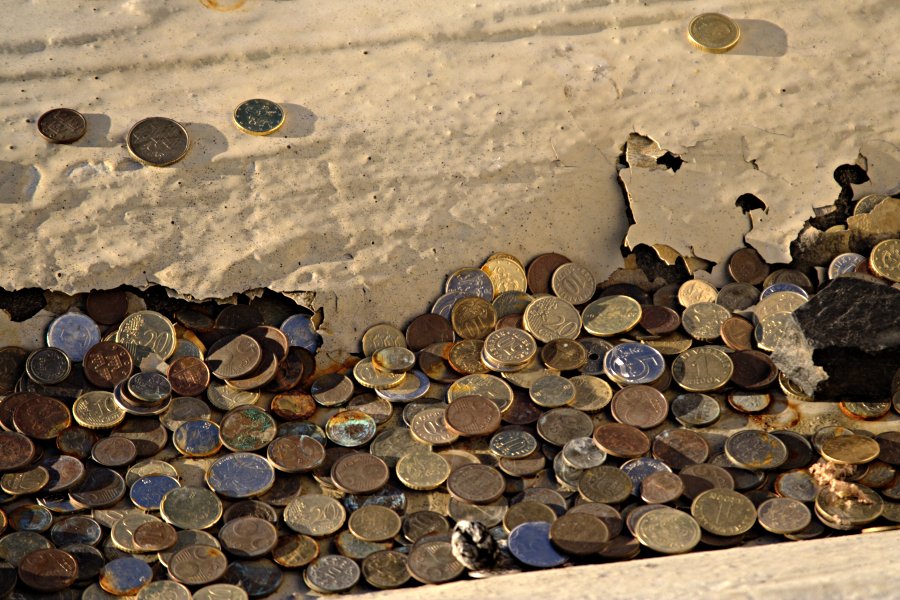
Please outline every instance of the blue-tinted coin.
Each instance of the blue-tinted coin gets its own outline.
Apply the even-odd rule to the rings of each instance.
[[[311,320],[310,316],[302,314],[296,314],[287,318],[280,326],[281,331],[287,336],[290,346],[304,348],[312,353],[316,352],[320,343],[320,338]]]
[[[798,285],[790,283],[775,283],[765,288],[760,295],[760,300],[764,299],[773,293],[782,292],[793,292],[799,294],[805,298],[809,298],[808,293]]]
[[[221,457],[212,464],[206,474],[207,485],[216,493],[223,496],[233,498],[245,498],[263,494],[271,488],[275,480],[275,474],[273,468],[264,457],[254,454],[243,452],[238,452]]]
[[[130,495],[130,499],[135,506],[144,510],[158,510],[161,502],[166,493],[175,488],[181,487],[179,482],[172,477],[163,475],[151,475],[139,479],[131,486]]]
[[[400,384],[391,388],[374,390],[377,396],[392,402],[408,402],[419,398],[425,395],[428,391],[430,387],[430,382],[427,376],[421,371],[414,369],[406,374]]]
[[[101,334],[98,325],[89,316],[79,313],[66,313],[58,317],[51,322],[47,331],[47,345],[63,350],[72,362],[81,362],[88,349],[101,341]]]
[[[508,540],[508,549],[516,559],[528,566],[542,568],[547,568],[560,566],[568,560],[567,556],[559,552],[550,542],[549,535],[551,524],[546,522],[526,522],[517,526],[510,532]]]
[[[657,472],[672,472],[670,467],[660,460],[646,457],[641,457],[628,460],[620,466],[620,470],[627,474],[633,483],[632,495],[639,496],[641,485],[644,479],[650,475]]]
[[[665,362],[660,352],[648,345],[637,343],[624,343],[615,346],[607,352],[604,361],[604,370],[607,375],[616,382],[628,385],[651,383],[659,378],[665,370]]]
[[[432,307],[431,312],[444,317],[449,321],[451,317],[452,308],[458,300],[467,297],[467,294],[460,292],[450,292],[439,297]]]
[[[113,560],[106,564],[101,571],[99,585],[107,592],[116,596],[134,596],[153,579],[153,572],[150,566],[144,561],[137,558],[126,557]]]
[[[140,401],[150,404],[157,404],[170,397],[172,390],[169,380],[162,374],[158,372],[140,372],[131,376],[127,382],[127,390],[131,396]]]
[[[222,445],[219,426],[215,423],[207,420],[194,420],[183,423],[178,427],[173,435],[173,443],[178,451],[186,456],[197,457],[204,457],[213,455],[221,449]]]
[[[448,278],[445,289],[445,293],[457,292],[463,294],[464,298],[473,296],[480,297],[490,302],[493,298],[493,285],[487,274],[477,268],[464,268],[455,272]]]

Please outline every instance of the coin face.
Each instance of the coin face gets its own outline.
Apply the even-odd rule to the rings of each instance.
[[[869,261],[874,272],[878,275],[895,283],[900,282],[900,239],[890,239],[879,242],[872,250]]]
[[[688,391],[701,392],[716,390],[724,386],[729,380],[733,372],[733,365],[728,355],[721,351],[710,347],[699,347],[686,350],[677,356],[672,365],[672,377],[681,387]]]
[[[368,583],[374,587],[381,589],[393,589],[404,585],[411,577],[407,567],[407,556],[399,551],[391,550],[386,550],[373,553],[364,559],[361,566],[362,573]]]
[[[540,568],[550,568],[562,565],[568,560],[568,556],[551,543],[550,538],[551,524],[544,522],[527,522],[519,525],[510,532],[508,543],[509,550],[517,560],[528,566]]]
[[[176,344],[176,336],[174,327],[169,319],[155,311],[141,311],[128,315],[122,322],[117,331],[115,341],[123,345],[131,355],[134,363],[139,365],[143,359],[153,353],[164,359],[168,358],[174,351]]]
[[[596,284],[592,274],[588,269],[577,263],[569,262],[558,267],[554,272],[551,279],[551,287],[555,295],[573,305],[583,304],[589,301],[596,291]]]
[[[70,554],[62,550],[49,548],[36,550],[25,556],[19,564],[18,573],[20,579],[29,587],[41,592],[53,592],[65,589],[75,582],[78,572],[76,559]]]
[[[740,29],[734,21],[723,15],[716,13],[705,13],[693,18],[688,27],[688,39],[693,45],[701,50],[712,53],[723,53],[733,48],[738,42],[740,38]]]
[[[447,582],[457,578],[464,570],[463,565],[459,563],[454,556],[450,542],[439,540],[420,542],[414,545],[408,555],[408,569],[413,578],[420,582],[434,584]]]
[[[72,312],[61,315],[52,321],[48,327],[46,336],[48,346],[58,348],[64,351],[71,361],[81,362],[89,349],[100,341],[100,330],[96,323],[86,315]]]
[[[248,134],[261,136],[273,133],[281,127],[285,120],[284,110],[277,103],[263,99],[251,99],[243,102],[236,107],[233,113],[233,120],[238,129]]]
[[[342,505],[332,498],[315,494],[307,494],[296,498],[285,508],[284,517],[285,524],[294,531],[301,534],[317,537],[329,535],[339,530],[343,525],[346,518],[346,512]]]
[[[231,498],[245,498],[263,494],[274,485],[275,476],[274,470],[264,457],[246,452],[236,452],[217,459],[209,468],[205,477],[207,485],[215,492],[220,495]]]
[[[787,460],[788,453],[785,444],[776,437],[764,431],[744,430],[733,434],[725,441],[725,451],[728,457],[737,465],[745,468],[757,470],[764,470],[777,468]]]
[[[631,297],[619,295],[603,296],[592,302],[583,310],[582,317],[585,330],[593,335],[600,336],[611,336],[628,331],[641,321],[642,311],[640,304]]]
[[[645,384],[653,382],[662,375],[665,369],[665,362],[659,351],[647,345],[636,343],[623,343],[615,346],[605,354],[603,365],[605,373],[613,380],[624,385]]]
[[[37,125],[38,131],[43,138],[52,143],[68,144],[78,140],[83,136],[86,130],[86,121],[84,116],[76,110],[67,108],[57,108],[45,112],[38,118]]]
[[[581,316],[571,303],[563,299],[551,296],[545,296],[536,299],[528,305],[523,315],[523,322],[527,331],[540,341],[546,343],[556,339],[577,339],[582,326]]]
[[[142,164],[159,167],[167,166],[179,161],[187,154],[190,144],[189,136],[186,129],[180,124],[172,119],[161,117],[150,117],[137,122],[129,131],[126,137],[126,143],[129,153]]]
[[[666,507],[646,513],[637,522],[635,529],[635,536],[642,545],[664,554],[677,554],[686,552],[692,549],[699,543],[701,536],[701,530],[695,519],[690,515],[676,509]]]
[[[170,558],[168,570],[171,577],[175,580],[185,585],[204,585],[220,579],[226,570],[228,562],[224,554],[217,548],[204,545],[191,545],[180,550]]]

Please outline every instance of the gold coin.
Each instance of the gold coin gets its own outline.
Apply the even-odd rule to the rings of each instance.
[[[483,352],[484,357],[493,364],[498,366],[500,371],[515,370],[525,365],[535,357],[537,350],[537,345],[532,335],[525,331],[515,328],[503,328],[488,334],[484,341]]]
[[[628,296],[620,295],[613,295],[599,298],[587,306],[582,313],[583,328],[592,335],[603,337],[615,335],[629,331],[640,321],[642,313],[640,304],[634,299]]]
[[[665,507],[648,512],[639,518],[635,526],[635,536],[641,544],[655,551],[665,554],[678,554],[690,551],[700,542],[701,530],[697,522],[692,516],[677,509]]]
[[[788,339],[789,333],[798,327],[792,313],[785,313],[770,314],[759,322],[754,330],[754,337],[759,348],[771,352],[784,340]]]
[[[696,347],[680,353],[673,361],[671,371],[673,379],[686,391],[703,392],[716,390],[724,386],[729,380],[733,372],[733,363],[725,352],[708,346]]]
[[[689,41],[700,50],[712,53],[725,53],[734,47],[740,39],[740,29],[734,21],[723,15],[716,13],[704,13],[691,20],[687,33]]]
[[[575,386],[567,379],[559,375],[547,375],[535,381],[529,389],[529,395],[532,401],[539,406],[547,408],[555,408],[568,405],[574,401],[576,392]]]
[[[821,452],[822,456],[831,462],[839,464],[858,465],[868,463],[878,457],[881,448],[876,440],[865,436],[857,435],[848,435],[831,438],[822,445]]]
[[[233,121],[237,128],[246,133],[258,136],[270,135],[279,129],[285,121],[285,113],[282,107],[272,101],[264,99],[250,99],[237,106],[233,113]]]
[[[757,517],[756,508],[751,500],[737,491],[721,488],[714,488],[705,491],[696,496],[691,505],[691,514],[700,526],[705,530],[715,535],[726,536],[740,535],[750,530],[756,522]]]
[[[495,402],[503,413],[513,402],[513,389],[505,382],[496,376],[488,374],[474,374],[463,377],[452,384],[447,391],[447,402],[451,403],[457,398],[465,396],[477,395],[489,398]]]
[[[451,468],[446,459],[440,455],[423,449],[410,452],[400,458],[396,465],[397,478],[408,488],[416,490],[430,490],[435,489],[444,483],[450,474]]]
[[[260,392],[255,390],[250,391],[240,390],[229,385],[225,382],[212,381],[207,389],[207,397],[210,403],[217,408],[224,411],[229,411],[240,406],[248,406],[256,404],[260,397]]]
[[[570,406],[583,412],[590,413],[599,412],[609,404],[613,394],[610,385],[604,380],[594,376],[588,375],[581,375],[570,378],[569,380],[575,388],[575,397]]]
[[[458,372],[464,374],[487,373],[489,369],[484,364],[481,359],[484,342],[481,340],[469,339],[471,340],[463,340],[453,345],[450,351],[448,361],[452,368]]]
[[[679,287],[677,295],[678,302],[685,308],[693,304],[700,302],[715,302],[718,294],[716,288],[710,284],[701,280],[692,279],[685,282]]]
[[[722,324],[732,316],[730,311],[724,307],[714,302],[697,302],[684,309],[682,316],[682,326],[693,339],[704,341],[713,341],[720,337]]]
[[[493,285],[494,298],[505,292],[525,292],[527,288],[526,272],[519,262],[511,258],[503,256],[493,255],[480,269],[487,274]]]
[[[484,339],[493,329],[496,323],[496,315],[490,302],[480,297],[468,297],[458,300],[453,307],[451,313],[451,323],[455,333],[464,339]]]
[[[357,362],[353,370],[354,379],[361,385],[368,388],[377,389],[389,389],[398,385],[403,381],[406,373],[401,373],[397,374],[376,369],[373,363],[373,357],[367,357]]]
[[[581,316],[571,303],[563,299],[551,296],[543,296],[530,303],[523,314],[523,322],[525,329],[537,339],[545,343],[555,339],[577,339],[581,330]]]
[[[151,354],[158,354],[164,361],[173,354],[176,346],[176,335],[174,327],[170,320],[158,312],[146,310],[136,312],[127,316],[119,326],[116,335],[116,342],[124,345],[133,358],[135,366],[140,367],[141,361]]]
[[[410,424],[410,430],[413,436],[420,441],[427,444],[440,445],[445,445],[455,442],[459,436],[448,428],[446,422],[446,409],[442,407],[437,407],[424,410],[417,414],[412,420]]]
[[[0,488],[4,492],[11,495],[34,494],[40,491],[48,483],[50,478],[49,472],[44,466],[38,466],[25,471],[10,473],[4,473],[0,479]]]
[[[72,413],[77,425],[90,429],[102,429],[113,428],[124,420],[125,413],[115,402],[113,393],[105,391],[91,391],[83,394],[77,398],[72,407]]]
[[[574,305],[579,305],[588,302],[594,295],[596,291],[596,283],[594,277],[588,269],[581,265],[573,262],[569,262],[558,267],[554,272],[551,279],[551,288],[556,296]]]
[[[395,374],[400,374],[405,373],[412,369],[415,364],[415,354],[404,346],[398,347],[383,348],[375,352],[372,356],[372,361],[377,370]]]
[[[362,341],[362,346],[363,352],[366,357],[372,357],[379,349],[394,347],[407,347],[406,339],[403,333],[397,328],[392,325],[383,323],[372,326],[363,334]]]
[[[873,271],[879,276],[894,282],[900,282],[900,239],[888,239],[880,242],[874,246],[870,255],[870,265]]]
[[[319,494],[307,494],[294,498],[285,508],[283,518],[286,525],[295,532],[314,537],[320,537],[333,534],[343,526],[346,516],[346,512],[343,506],[335,499]]]
[[[391,539],[399,533],[402,527],[402,521],[395,511],[386,507],[372,504],[363,506],[352,512],[347,522],[349,531],[360,540],[368,542],[383,542]]]

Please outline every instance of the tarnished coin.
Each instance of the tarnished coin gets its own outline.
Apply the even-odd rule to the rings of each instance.
[[[206,482],[210,489],[220,495],[230,498],[246,498],[261,495],[270,489],[276,480],[274,470],[265,458],[258,455],[245,452],[238,452],[223,456],[212,463],[205,477]]]
[[[661,392],[652,387],[645,385],[626,386],[614,394],[611,404],[611,414],[616,421],[642,429],[650,429],[664,422],[668,414],[669,407],[665,397]]]
[[[88,316],[80,313],[70,312],[59,316],[49,324],[46,335],[47,345],[64,351],[72,362],[82,362],[87,351],[93,346],[99,342],[101,337],[98,325]]]
[[[457,270],[448,279],[445,286],[445,292],[449,293],[456,292],[463,294],[466,297],[479,297],[488,301],[492,300],[494,293],[493,284],[488,274],[479,269],[469,267]]]
[[[457,398],[473,395],[487,397],[496,403],[502,413],[512,404],[514,394],[510,385],[500,378],[489,374],[474,374],[457,379],[447,390],[447,402],[452,404]]]
[[[270,409],[275,415],[284,420],[291,421],[303,420],[312,417],[316,411],[316,403],[313,397],[309,394],[299,391],[292,391],[278,394],[271,401]]]
[[[529,395],[533,402],[538,405],[547,408],[556,408],[568,405],[574,401],[576,392],[575,387],[568,379],[557,375],[546,375],[533,382],[529,390]]]
[[[538,435],[545,441],[556,446],[562,446],[572,438],[589,436],[593,429],[593,424],[589,416],[578,410],[566,407],[552,409],[543,414],[537,421],[536,428]]]
[[[533,435],[526,431],[511,429],[497,432],[491,439],[489,445],[490,452],[496,456],[503,458],[517,459],[527,457],[537,450],[538,445]]]
[[[158,510],[162,501],[164,496],[170,491],[181,486],[177,479],[163,475],[150,475],[152,476],[143,477],[132,484],[130,491],[130,499],[135,506],[143,510]]]
[[[640,304],[632,298],[624,295],[611,295],[599,298],[587,306],[582,313],[582,320],[586,331],[593,335],[606,337],[630,331],[641,320],[642,312]]]
[[[635,529],[635,536],[641,544],[655,551],[665,554],[678,554],[690,551],[700,542],[701,530],[696,520],[690,515],[677,509],[665,507],[645,513],[637,522]]]
[[[417,543],[411,548],[408,558],[407,567],[413,578],[423,583],[436,584],[451,581],[463,573],[464,569],[463,565],[458,562],[454,555],[449,541],[439,540],[425,540]]]
[[[730,406],[740,413],[745,413],[750,414],[762,412],[771,404],[771,395],[767,393],[759,393],[739,391],[733,391],[728,396],[728,402]]]
[[[53,521],[53,514],[44,506],[32,504],[23,504],[11,510],[8,515],[8,520],[11,527],[17,531],[28,531],[42,533],[49,529]]]
[[[169,366],[167,376],[173,392],[181,396],[198,396],[205,391],[210,381],[210,371],[205,362],[199,358],[187,356],[178,359]]]
[[[410,452],[401,457],[396,464],[396,473],[399,480],[409,488],[417,490],[429,490],[437,488],[446,481],[450,474],[451,468],[445,458],[438,454],[423,450]]]
[[[173,581],[163,580],[158,580],[150,583],[139,591],[137,600],[192,600],[192,595],[188,588],[181,584]]]
[[[573,469],[586,469],[600,465],[604,463],[607,457],[607,453],[596,445],[591,437],[578,437],[570,440],[564,445],[560,454],[564,462]]]
[[[587,413],[595,413],[601,410],[607,406],[611,400],[613,393],[611,388],[607,382],[593,375],[578,375],[569,379],[575,388],[575,398],[570,404],[571,407]]]
[[[150,404],[157,404],[168,398],[171,394],[171,384],[165,376],[157,372],[140,372],[131,376],[127,381],[127,388],[130,396],[142,402]]]
[[[107,563],[101,570],[99,584],[105,591],[116,596],[128,596],[136,594],[153,580],[153,572],[150,566],[144,561],[137,558],[124,557],[115,559]]]
[[[347,523],[349,531],[361,540],[371,542],[379,542],[391,539],[399,533],[402,525],[401,520],[397,513],[389,508],[377,505],[366,505],[354,511],[350,516]]]
[[[233,121],[237,128],[246,133],[259,136],[268,135],[278,130],[283,124],[285,120],[285,112],[277,103],[264,99],[251,99],[243,102],[234,109],[233,116]]]
[[[754,248],[743,248],[733,253],[729,260],[728,269],[730,274],[735,281],[757,285],[762,284],[768,275],[770,270],[769,266]]]
[[[133,367],[132,357],[124,346],[115,342],[104,341],[91,346],[84,355],[83,364],[85,377],[95,386],[105,389],[111,389],[120,382],[128,378],[132,371]]]
[[[370,585],[379,589],[392,589],[400,587],[408,581],[411,576],[407,568],[407,555],[395,550],[385,550],[370,554],[363,561],[361,567],[363,576]]]
[[[773,351],[783,340],[787,339],[788,332],[798,327],[796,321],[791,313],[786,312],[772,313],[760,319],[754,330],[754,338],[758,347],[767,351]]]
[[[283,574],[276,564],[267,559],[235,561],[229,564],[223,577],[224,581],[244,588],[250,597],[263,597],[271,595],[277,591],[283,580]]]
[[[33,351],[26,360],[25,369],[29,378],[38,384],[51,385],[64,381],[70,375],[72,367],[71,361],[64,351],[58,348],[45,347]]]
[[[134,531],[132,536],[135,546],[139,552],[157,552],[167,550],[175,546],[178,540],[177,533],[175,529],[168,523],[157,521],[150,521],[138,526]]]
[[[218,536],[224,548],[230,553],[238,557],[249,558],[258,557],[269,553],[276,546],[278,539],[277,530],[273,524],[261,518],[250,516],[245,516],[228,521],[219,531]]]
[[[435,343],[450,342],[454,341],[454,332],[449,320],[435,314],[426,314],[416,317],[406,329],[406,347],[415,352],[422,350]]]
[[[377,426],[373,417],[361,411],[349,409],[338,412],[328,419],[325,428],[325,432],[329,440],[342,447],[357,447],[367,443],[375,436]]]
[[[150,117],[137,122],[129,131],[126,137],[126,147],[133,158],[145,165],[160,167],[167,166],[179,161],[187,154],[190,144],[190,140],[186,129],[179,123],[171,119],[162,117]]]
[[[734,21],[723,15],[716,13],[704,13],[693,18],[688,27],[688,39],[692,45],[703,51],[713,53],[723,53],[732,49],[738,42],[740,38],[740,29]]]
[[[0,560],[10,564],[17,568],[26,557],[35,551],[42,549],[51,549],[53,546],[51,542],[43,536],[37,533],[28,531],[20,531],[7,534],[0,539]]]
[[[890,411],[891,405],[890,401],[876,402],[865,401],[863,402],[852,402],[844,401],[839,403],[839,407],[842,413],[852,418],[857,419],[868,420],[879,419],[884,416]]]
[[[880,450],[879,442],[875,439],[860,435],[851,435],[831,438],[822,444],[821,451],[822,456],[833,463],[855,465],[869,463],[879,456]]]
[[[587,352],[584,346],[579,342],[575,340],[553,340],[545,345],[541,352],[541,359],[548,368],[555,369],[561,371],[580,369],[587,361]]]
[[[219,426],[209,420],[191,420],[183,423],[173,433],[172,440],[173,444],[178,451],[185,456],[196,457],[204,457],[214,455],[221,449],[222,445]]]
[[[650,450],[650,441],[647,435],[634,426],[620,423],[602,423],[593,430],[593,441],[599,448],[608,454],[622,458],[635,458],[647,454]]]
[[[703,529],[713,534],[723,536],[730,536],[739,535],[750,530],[756,521],[756,509],[752,502],[741,493],[731,490],[719,488],[714,488],[703,492],[694,499],[691,506],[691,514]]]
[[[885,503],[882,497],[876,492],[868,487],[855,484],[853,496],[846,496],[828,486],[823,487],[819,492],[815,501],[815,508],[817,516],[826,526],[838,529],[850,529],[869,524],[880,516],[884,509]]]
[[[633,488],[632,480],[624,472],[613,466],[602,465],[584,470],[583,474],[578,483],[579,494],[587,501],[608,504],[614,504],[625,501],[631,495]]]
[[[342,405],[348,401],[352,396],[353,392],[353,384],[351,380],[344,375],[332,373],[317,378],[313,383],[309,391],[313,397],[320,405],[329,407]]]
[[[459,436],[447,426],[446,417],[446,408],[442,407],[437,407],[433,408],[427,408],[415,415],[410,423],[410,430],[413,436],[421,442],[428,444],[441,445],[450,444],[457,440]]]
[[[99,523],[90,517],[77,515],[64,518],[56,522],[50,530],[51,539],[56,546],[61,547],[73,544],[95,545],[100,541],[103,534]]]
[[[27,437],[19,433],[6,431],[0,431],[0,472],[5,472],[20,469],[30,463],[34,457],[36,450],[32,441]]]
[[[13,417],[13,424],[16,430],[33,439],[42,440],[54,439],[71,424],[71,417],[68,407],[58,400],[47,396],[36,395],[27,402],[16,408]]]
[[[680,353],[672,363],[672,377],[679,386],[688,391],[699,392],[712,391],[723,387],[729,380],[733,372],[733,366],[731,360],[725,352],[711,347],[705,346],[686,350]]]
[[[315,537],[326,536],[336,532],[342,527],[346,518],[345,508],[337,501],[332,498],[317,494],[306,494],[295,498],[286,507],[284,513],[284,522],[289,528],[298,533]]]
[[[275,439],[267,448],[267,457],[272,465],[278,470],[291,473],[307,472],[315,468],[325,461],[325,449],[323,445],[312,437],[304,435],[290,435]]]
[[[692,338],[702,341],[712,341],[719,338],[722,326],[731,316],[731,312],[726,308],[714,302],[698,302],[687,307],[682,314],[682,326]]]
[[[781,440],[767,432],[755,430],[743,430],[732,434],[725,442],[724,450],[728,457],[735,465],[752,470],[768,470],[778,468],[787,460],[788,455],[787,448]]]
[[[262,358],[262,350],[258,341],[246,334],[240,334],[235,336],[222,339],[211,347],[207,355],[207,363],[212,373],[221,379],[235,379],[249,374],[259,365]]]
[[[550,541],[551,524],[544,522],[527,522],[521,524],[510,532],[508,546],[510,553],[519,561],[528,566],[540,568],[550,568],[560,566],[568,560],[568,556],[560,552]]]
[[[484,436],[492,434],[500,427],[501,419],[501,413],[495,402],[482,396],[464,396],[454,400],[447,408],[445,412],[445,418],[447,426],[459,435],[467,437],[476,436]]]
[[[549,539],[556,547],[568,554],[583,556],[595,554],[605,547],[610,538],[608,529],[602,520],[587,513],[570,513],[561,516],[551,524],[549,532]]]
[[[523,323],[526,330],[538,340],[545,343],[558,339],[577,339],[582,328],[581,316],[571,303],[565,300],[551,296],[545,296],[536,299],[529,304],[523,315]]]
[[[179,583],[192,586],[209,584],[222,578],[228,565],[227,559],[219,548],[203,545],[192,545],[184,548],[173,554],[168,563],[168,571],[171,578]]]
[[[869,260],[872,269],[877,275],[895,283],[900,282],[900,239],[895,239],[884,240],[875,245],[871,252]]]
[[[50,482],[50,473],[44,466],[36,466],[26,470],[13,473],[6,473],[0,476],[0,488],[4,492],[11,495],[34,494],[43,489]]]
[[[376,369],[396,374],[405,373],[411,370],[415,364],[415,354],[404,346],[400,347],[396,347],[381,348],[372,355],[372,362]]]
[[[664,504],[673,502],[680,498],[684,491],[684,484],[682,478],[672,472],[666,471],[658,471],[650,474],[642,480],[640,490],[641,499],[648,504]]]
[[[74,142],[81,138],[86,131],[86,121],[84,116],[76,110],[68,108],[57,108],[46,111],[37,119],[37,130],[43,138],[51,143],[66,144]]]
[[[697,393],[685,393],[677,395],[672,401],[671,406],[671,413],[679,423],[688,427],[699,427],[711,425],[717,421],[721,413],[721,407],[715,399],[705,394]]]
[[[318,558],[307,566],[304,576],[304,580],[313,590],[326,594],[337,593],[349,590],[358,582],[361,574],[360,568],[356,562],[344,556],[338,555],[325,555]]]
[[[75,582],[78,574],[77,563],[74,557],[67,552],[53,548],[38,549],[26,555],[18,565],[18,577],[27,586],[40,592],[56,592],[67,588]]]
[[[108,467],[119,467],[127,465],[133,462],[137,455],[137,447],[130,439],[122,437],[110,437],[99,440],[93,447],[91,453],[92,459],[99,464]]]
[[[331,478],[335,486],[347,493],[354,494],[371,494],[384,486],[389,476],[389,470],[385,462],[378,457],[368,453],[360,452],[350,452],[336,460],[331,467]]]
[[[451,323],[454,331],[463,339],[483,339],[493,330],[496,323],[496,316],[493,307],[489,301],[479,297],[466,297],[456,302],[451,312]]]
[[[177,340],[174,327],[170,320],[158,312],[146,310],[133,313],[124,318],[116,332],[115,341],[123,345],[128,350],[135,364],[140,365],[144,358],[152,354],[157,354],[164,360],[171,356],[175,349]]]
[[[640,324],[642,328],[652,335],[661,335],[671,333],[677,330],[681,322],[680,315],[674,310],[666,306],[652,305],[642,305]]]
[[[461,500],[475,504],[488,504],[495,501],[501,497],[505,488],[505,481],[502,474],[492,467],[479,464],[467,464],[459,467],[452,472],[448,478],[447,483],[448,492],[453,496]]]
[[[773,384],[777,378],[779,371],[770,358],[764,353],[752,350],[744,350],[731,353],[729,357],[732,361],[733,372],[730,380],[741,388],[753,390],[764,390]]]
[[[662,461],[674,469],[682,469],[686,466],[705,462],[709,455],[709,445],[703,437],[694,431],[683,429],[669,429],[660,433],[654,438],[651,448],[653,457]]]
[[[792,498],[772,498],[762,503],[758,508],[758,520],[761,526],[768,531],[782,535],[795,533],[804,529],[810,524],[812,516],[810,511],[804,503]]]
[[[277,427],[273,418],[264,409],[254,406],[239,407],[226,414],[219,423],[219,433],[223,445],[234,452],[251,452],[264,448],[276,437]]]
[[[306,535],[296,534],[280,536],[276,545],[272,552],[272,557],[275,562],[284,567],[289,568],[297,568],[302,567],[308,564],[318,556],[319,552],[319,547],[317,542],[312,538]]]

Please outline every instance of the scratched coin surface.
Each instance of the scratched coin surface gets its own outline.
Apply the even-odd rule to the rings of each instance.
[[[445,458],[438,454],[424,450],[412,451],[402,456],[396,463],[396,476],[405,486],[415,490],[429,490],[436,489],[446,481],[451,472],[451,467]]]
[[[36,591],[49,593],[64,590],[74,583],[78,575],[77,563],[74,557],[67,552],[53,548],[35,550],[24,557],[18,567],[18,576],[23,583]]]
[[[787,446],[780,439],[767,432],[754,430],[743,430],[735,433],[728,437],[724,447],[726,455],[737,466],[753,470],[766,470],[778,468],[787,460],[788,456]]]
[[[127,148],[132,157],[143,164],[150,166],[162,167],[174,164],[186,156],[190,145],[190,139],[184,126],[172,119],[161,117],[150,117],[137,122],[131,128],[126,137]]]
[[[86,121],[84,116],[76,110],[68,108],[57,108],[46,111],[37,119],[37,130],[43,138],[52,143],[65,144],[74,142],[81,138],[86,131]]]
[[[725,536],[733,536],[745,533],[751,529],[756,522],[756,509],[752,501],[742,494],[733,490],[714,488],[703,492],[694,499],[691,505],[691,513],[701,527],[705,530],[716,535]]]

